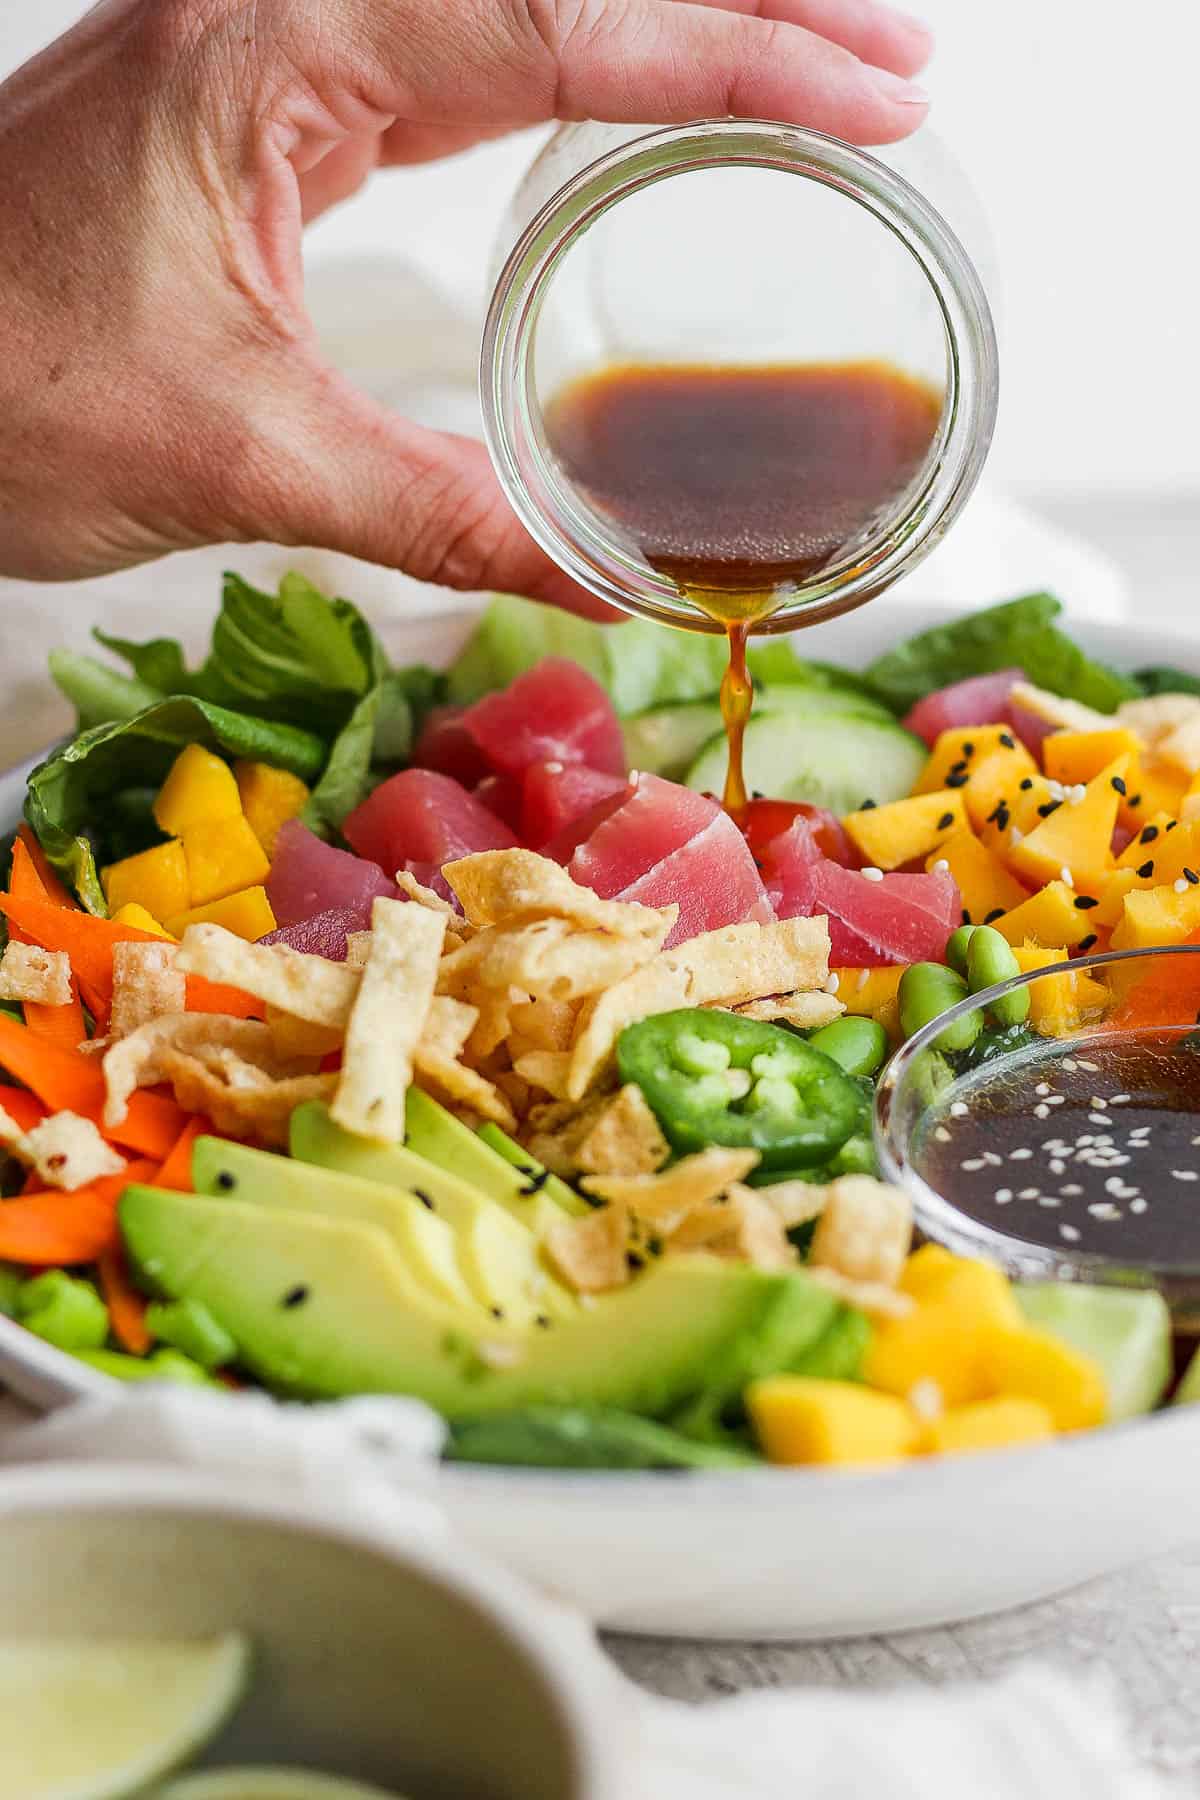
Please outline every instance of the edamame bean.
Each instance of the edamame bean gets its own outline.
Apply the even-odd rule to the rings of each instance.
[[[877,1021],[869,1017],[846,1015],[815,1032],[808,1042],[831,1058],[848,1074],[854,1076],[872,1076],[882,1065],[888,1053],[888,1038],[885,1030]]]
[[[974,993],[1010,980],[1021,973],[1020,965],[1012,949],[1000,933],[991,927],[981,926],[974,930],[968,946],[967,959],[967,978],[970,991]],[[1028,988],[1024,987],[993,1002],[989,1009],[998,1024],[1005,1027],[1023,1024],[1030,1013],[1030,996]]]
[[[68,1351],[97,1349],[105,1343],[109,1330],[109,1311],[91,1282],[68,1275],[63,1270],[51,1270],[25,1281],[16,1297],[16,1316],[27,1329],[58,1348]]]
[[[952,933],[946,945],[945,962],[952,969],[963,975],[967,973],[968,948],[972,937],[980,927],[965,923]]]
[[[936,963],[916,963],[906,969],[899,984],[899,1002],[901,1025],[906,1037],[910,1037],[969,996],[967,985],[963,977],[944,965]],[[937,1048],[944,1051],[967,1050],[979,1035],[983,1025],[983,1014],[973,1010],[951,1025],[935,1041]]]

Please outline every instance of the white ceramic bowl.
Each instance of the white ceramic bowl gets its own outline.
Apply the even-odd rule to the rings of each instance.
[[[243,1478],[124,1466],[88,1468],[72,1462],[0,1474],[0,1632],[6,1639],[191,1638],[240,1629],[253,1641],[254,1676],[248,1696],[202,1766],[281,1761],[376,1783],[411,1800],[618,1800],[613,1723],[617,1686],[581,1637],[504,1574],[445,1544],[407,1541],[362,1517],[257,1488]]]
[[[1200,1537],[1194,1497],[1200,1474],[1200,1408],[1189,1408],[1031,1450],[916,1464],[892,1472],[863,1474],[773,1470],[723,1474],[586,1474],[446,1467],[439,1477],[438,1494],[462,1534],[612,1629],[716,1639],[853,1636],[957,1621],[1032,1601]],[[910,633],[955,616],[947,609],[877,601],[858,614],[821,626],[812,639],[812,653],[854,666]],[[93,1386],[97,1376],[0,1318],[0,1377],[38,1406],[53,1406]],[[1132,625],[1087,626],[1073,621],[1070,628],[1090,650],[1119,667],[1170,662],[1200,670],[1200,651],[1190,639],[1173,640]],[[469,616],[450,612],[443,621],[424,620],[391,638],[395,655],[444,661],[469,629]],[[0,825],[16,818],[23,787],[19,774],[0,783]]]

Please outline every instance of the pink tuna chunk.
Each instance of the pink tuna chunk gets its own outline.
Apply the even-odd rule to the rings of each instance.
[[[574,880],[607,898],[614,898],[701,832],[722,811],[716,801],[654,775],[643,772],[636,778],[628,799],[616,808],[576,850],[568,869]]]
[[[351,908],[333,908],[267,934],[258,942],[268,945],[282,945],[300,952],[321,956],[334,961],[346,960],[348,933],[370,929],[372,900],[358,906]]]
[[[679,907],[679,917],[666,942],[668,947],[720,927],[751,922],[765,924],[773,922],[776,916],[743,836],[728,816],[719,811],[706,827],[620,893],[618,898],[661,908],[675,902]]]
[[[1009,695],[1014,684],[1025,679],[1024,672],[1017,667],[969,678],[936,690],[919,700],[903,721],[904,725],[932,747],[940,733],[944,730],[1013,722],[1009,707]]]
[[[413,862],[441,868],[445,863],[478,851],[515,847],[517,837],[487,806],[450,777],[428,770],[408,769],[384,781],[344,822],[342,830],[355,852],[393,872]]]
[[[329,846],[296,819],[283,824],[276,839],[274,858],[265,887],[278,925],[291,926],[332,910],[369,911],[371,901],[378,896],[395,896],[395,886],[375,861]]]
[[[519,774],[533,763],[548,760],[576,763],[617,775],[626,772],[620,725],[608,696],[597,681],[569,659],[549,657],[545,658],[502,691],[487,695],[465,711],[458,722],[478,746],[494,771]]]
[[[611,774],[579,764],[571,764],[552,759],[530,765],[524,772],[519,830],[523,841],[536,850],[557,839],[575,821],[593,813],[599,804],[624,793],[628,783],[624,775]]]
[[[827,915],[829,922],[832,963],[856,967],[870,967],[942,959],[948,937],[961,921],[961,895],[949,874],[908,875],[891,873],[875,881],[823,858],[814,862],[797,853],[772,896],[780,917]]]

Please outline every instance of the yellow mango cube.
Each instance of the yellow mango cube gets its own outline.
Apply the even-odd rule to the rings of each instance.
[[[978,1356],[983,1379],[991,1395],[1023,1398],[1038,1401],[1048,1409],[1057,1431],[1084,1430],[1104,1423],[1108,1404],[1104,1373],[1097,1362],[1049,1332],[1030,1326],[1015,1328],[985,1326],[980,1333]]]
[[[918,1303],[908,1314],[877,1321],[863,1367],[863,1377],[869,1386],[906,1400],[923,1384],[934,1382],[945,1404],[954,1405],[988,1397],[989,1390],[981,1369],[978,1350],[981,1327],[968,1308],[954,1301],[931,1300]]]
[[[939,1418],[928,1423],[922,1435],[921,1448],[925,1454],[938,1455],[983,1451],[1046,1441],[1055,1435],[1055,1425],[1049,1408],[1041,1402],[1021,1397],[1000,1397],[951,1408]]]
[[[1009,872],[1001,861],[970,829],[955,832],[928,856],[925,866],[930,873],[944,862],[960,890],[966,923],[982,923],[1021,904],[1027,897],[1027,891]]]
[[[930,852],[952,833],[969,829],[962,791],[943,789],[851,813],[843,821],[844,827],[868,864],[884,870],[893,870]]]
[[[311,794],[307,785],[292,773],[263,763],[242,760],[235,763],[234,770],[240,801],[246,818],[267,857],[273,857],[276,838],[282,825],[302,812]]]
[[[1200,774],[1193,777],[1185,793],[1180,807],[1179,815],[1182,820],[1191,821],[1200,818]]]
[[[1030,983],[1030,1023],[1042,1036],[1063,1037],[1078,1031],[1086,1018],[1102,1016],[1110,1004],[1109,990],[1085,974],[1072,969]],[[1067,952],[1062,946],[1049,949],[1024,945],[1014,947],[1014,954],[1024,973],[1067,961]]]
[[[1127,754],[1111,763],[1087,785],[1083,799],[1076,805],[1067,800],[1009,850],[1009,866],[1030,883],[1038,885],[1056,879],[1063,868],[1070,871],[1076,887],[1087,888],[1101,884],[1113,865],[1111,842],[1121,799],[1126,789],[1131,760]]]
[[[1158,812],[1150,819],[1143,821],[1133,839],[1116,860],[1117,868],[1135,868],[1161,848],[1161,841],[1168,827],[1177,823],[1167,812]]]
[[[1122,916],[1112,934],[1111,943],[1114,949],[1134,949],[1185,942],[1200,926],[1200,885],[1186,885],[1183,893],[1177,893],[1173,884],[1142,891],[1136,890],[1126,893]]]
[[[111,922],[166,939],[172,935],[142,906],[136,903],[130,902],[121,907],[111,914]]]
[[[952,728],[940,733],[914,793],[924,794],[951,786],[969,795],[985,765],[995,758],[1009,765],[1009,772],[1001,779],[1015,783],[1023,773],[1036,772],[1036,762],[1007,724],[997,724],[977,727]],[[988,781],[1000,778],[995,769],[989,773]]]
[[[998,1266],[981,1260],[959,1257],[933,1242],[922,1246],[908,1257],[898,1284],[900,1289],[922,1305],[927,1303],[950,1304],[962,1311],[965,1320],[1015,1327],[1022,1325],[1023,1316],[1008,1278]]]
[[[196,824],[239,817],[242,809],[236,781],[231,769],[220,757],[193,743],[180,752],[165,780],[153,808],[155,820],[164,833],[178,837]]]
[[[852,1383],[779,1375],[753,1382],[746,1391],[746,1405],[759,1442],[769,1461],[782,1466],[825,1465],[846,1467],[891,1464],[907,1459],[917,1444],[918,1430],[914,1414],[902,1401]]]
[[[841,967],[830,972],[838,977],[837,997],[851,1015],[874,1018],[887,1032],[890,1038],[898,1040],[900,1034],[898,996],[899,983],[904,971],[902,966],[867,968]]]
[[[1090,909],[1077,908],[1076,901],[1079,895],[1063,881],[1055,879],[1023,903],[994,921],[995,928],[1014,946],[1027,942],[1047,947],[1073,947],[1087,937],[1094,935],[1095,929],[1090,920]]]
[[[161,920],[185,908],[190,902],[188,869],[183,846],[176,838],[120,861],[103,870],[101,879],[111,914],[132,903],[142,907],[156,920]]]
[[[1110,729],[1093,731],[1062,730],[1049,734],[1042,743],[1042,762],[1045,775],[1067,787],[1090,782],[1119,757],[1128,756],[1136,769],[1142,747],[1140,738],[1127,727],[1114,726]]]
[[[183,833],[182,846],[186,861],[189,907],[203,906],[264,882],[270,870],[269,860],[246,818],[240,814],[236,817],[194,825]]]
[[[1126,803],[1126,821],[1132,827],[1141,825],[1160,812],[1178,818],[1190,781],[1189,776],[1181,770],[1157,758],[1146,757],[1142,762],[1138,773],[1137,788],[1131,790]]]
[[[172,936],[180,937],[189,925],[200,923],[218,924],[247,941],[255,941],[276,929],[276,922],[264,887],[254,886],[241,892],[229,895],[210,904],[190,909],[167,921],[167,930]]]

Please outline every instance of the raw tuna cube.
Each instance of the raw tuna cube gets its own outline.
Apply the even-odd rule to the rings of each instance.
[[[769,864],[774,846],[790,829],[796,820],[802,820],[810,827],[817,847],[816,852],[849,867],[861,867],[861,860],[838,817],[826,808],[805,803],[752,799],[738,821],[754,856],[762,864]]]
[[[369,929],[371,922],[371,901],[352,908],[335,908],[316,914],[310,918],[281,928],[267,935],[258,942],[268,945],[282,945],[304,953],[322,956],[330,960],[345,961],[347,954],[347,937],[349,933]]]
[[[625,773],[623,741],[618,719],[606,692],[594,678],[569,659],[549,657],[542,660],[500,692],[487,695],[463,713],[460,722],[495,771],[520,774],[532,763],[548,760],[584,764],[616,775]]]
[[[274,859],[265,885],[276,921],[280,926],[292,926],[331,910],[366,911],[369,917],[370,903],[377,896],[395,897],[396,889],[377,862],[328,845],[295,819],[283,824],[276,839]]]
[[[680,915],[667,941],[667,947],[723,926],[752,922],[768,924],[777,917],[742,834],[728,816],[720,810],[702,830],[618,894],[620,899],[660,907],[677,902]]]
[[[516,835],[481,802],[451,777],[432,771],[409,768],[383,782],[343,823],[343,833],[357,854],[393,871],[412,863],[430,864],[440,870],[445,863],[478,851],[515,847]]]
[[[919,736],[932,748],[940,732],[949,729],[999,723],[1014,723],[1009,708],[1009,695],[1014,684],[1026,679],[1021,669],[1014,668],[966,679],[934,691],[917,702],[903,721],[905,727]]]
[[[961,895],[948,874],[912,875],[890,874],[877,881],[827,860],[806,861],[798,848],[775,904],[780,917],[826,915],[829,921],[832,962],[864,967],[942,959],[948,937],[961,921]]]
[[[523,789],[521,780],[515,776],[504,774],[491,774],[480,781],[473,791],[475,795],[491,812],[525,840],[521,827],[521,820],[523,801]]]
[[[716,801],[654,775],[642,772],[635,780],[628,798],[609,815],[576,850],[568,870],[574,879],[606,898],[616,897],[701,832],[722,811]]]
[[[520,820],[516,827],[525,843],[536,849],[557,838],[574,822],[593,813],[600,803],[625,793],[629,783],[624,776],[608,773],[579,764],[570,764],[553,759],[529,765],[523,774]]]
[[[413,766],[435,770],[452,777],[468,788],[474,788],[490,771],[489,764],[474,739],[461,725],[463,706],[443,705],[431,709],[415,745],[410,760]]]
[[[615,793],[603,799],[585,813],[571,821],[553,838],[541,846],[540,853],[564,866],[569,865],[576,850],[592,836],[604,822],[625,802],[629,790],[627,782]]]

